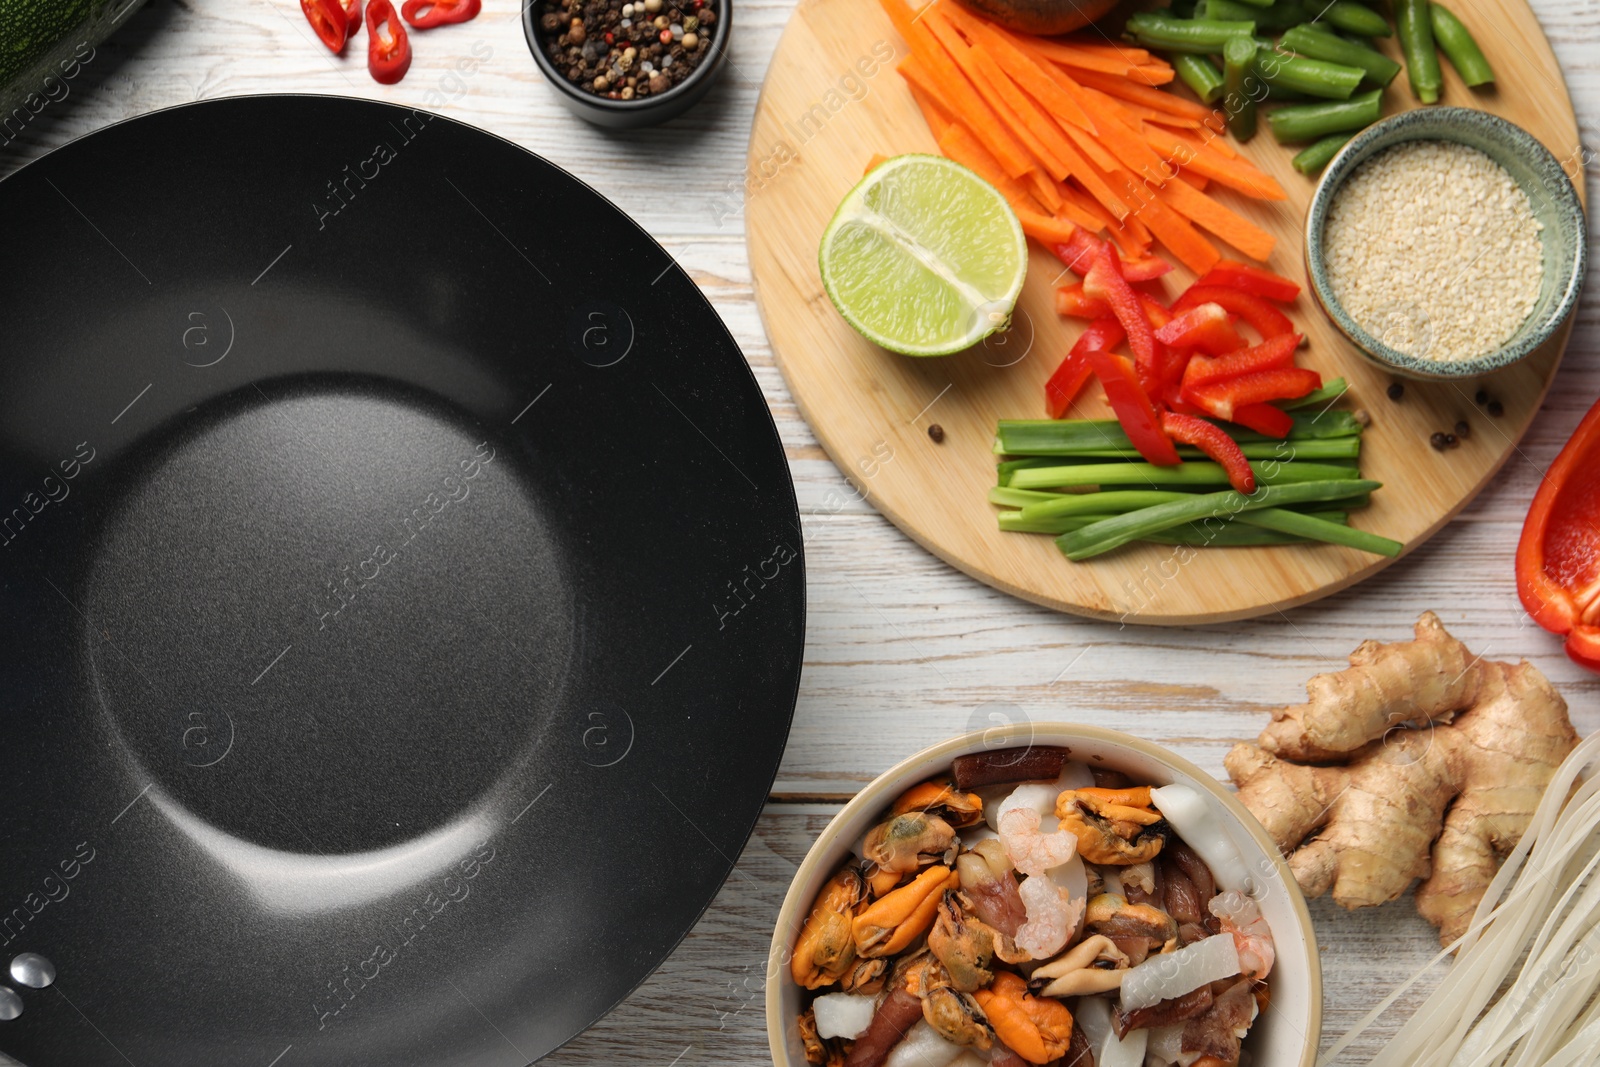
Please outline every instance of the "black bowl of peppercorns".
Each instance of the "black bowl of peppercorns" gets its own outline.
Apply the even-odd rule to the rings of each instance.
[[[731,0],[533,0],[523,9],[524,30],[535,61],[566,107],[587,121],[610,128],[635,128],[662,122],[681,114],[706,94],[725,61],[731,22]]]

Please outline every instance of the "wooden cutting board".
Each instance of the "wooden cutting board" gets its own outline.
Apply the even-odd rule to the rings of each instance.
[[[817,266],[818,239],[841,198],[859,180],[872,155],[938,151],[895,66],[907,49],[874,0],[800,0],[769,67],[751,134],[744,210],[755,293],[775,355],[797,402],[827,452],[863,496],[901,529],[944,560],[999,589],[1058,610],[1133,623],[1188,624],[1249,617],[1310,601],[1361,580],[1392,561],[1333,545],[1199,549],[1136,545],[1081,563],[1067,561],[1048,536],[1000,532],[985,494],[995,479],[991,447],[997,418],[1044,418],[1042,387],[1082,327],[1052,309],[1062,265],[1036,245],[1012,330],[956,356],[914,360],[864,342],[836,313],[822,287]],[[1478,382],[1407,383],[1400,401],[1386,396],[1392,377],[1365,361],[1303,293],[1289,314],[1310,339],[1299,360],[1330,379],[1342,375],[1352,383],[1348,402],[1372,415],[1361,458],[1363,475],[1384,482],[1370,508],[1353,513],[1352,524],[1417,546],[1460,510],[1514,453],[1558,365],[1571,322],[1528,361]],[[1577,124],[1557,61],[1525,0],[1476,0],[1455,5],[1497,70],[1498,88],[1484,94],[1466,88],[1447,65],[1443,103],[1488,109],[1532,131],[1574,174],[1582,167]],[[1304,278],[1302,226],[1314,182],[1291,170],[1291,153],[1264,133],[1242,149],[1289,191],[1286,203],[1256,203],[1222,190],[1230,205],[1278,235],[1269,267],[1297,279]],[[1429,447],[1429,436],[1462,420],[1472,428],[1460,447],[1441,453]],[[1385,93],[1388,113],[1413,106],[1404,73]],[[1093,385],[1073,416],[1110,417]],[[1505,408],[1493,419],[1473,399],[1481,387]],[[1193,277],[1180,268],[1167,279],[1169,298]],[[934,423],[943,429],[942,444],[929,437]]]

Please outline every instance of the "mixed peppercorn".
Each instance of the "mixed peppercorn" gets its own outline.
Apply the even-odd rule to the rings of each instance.
[[[714,5],[702,0],[543,0],[539,23],[546,52],[557,70],[572,84],[595,95],[615,100],[630,100],[663,94],[687,78],[712,51],[717,19]]]

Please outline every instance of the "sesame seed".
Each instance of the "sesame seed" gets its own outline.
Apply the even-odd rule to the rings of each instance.
[[[1527,196],[1505,169],[1478,149],[1449,141],[1414,141],[1385,150],[1360,165],[1331,202],[1324,230],[1324,257],[1333,294],[1349,315],[1371,335],[1401,353],[1442,362],[1468,360],[1491,353],[1510,339],[1532,312],[1540,293],[1543,251],[1540,230]]]

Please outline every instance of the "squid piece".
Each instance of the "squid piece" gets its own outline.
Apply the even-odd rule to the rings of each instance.
[[[866,837],[863,848],[863,856],[881,870],[903,874],[915,871],[924,866],[942,860],[949,863],[958,844],[955,829],[939,816],[921,812],[913,812],[896,816],[873,828]]]
[[[791,974],[796,983],[806,989],[816,989],[835,983],[850,970],[857,957],[853,924],[854,912],[866,898],[866,886],[860,874],[854,867],[847,866],[838,871],[820,893],[797,939],[791,963]]]
[[[876,900],[855,916],[852,928],[856,955],[869,959],[891,956],[905,949],[932,926],[943,891],[959,884],[956,872],[948,867],[936,866],[927,869],[911,882]]]
[[[1118,790],[1093,788],[1064,791],[1057,800],[1056,812],[1062,830],[1071,832],[1077,839],[1078,850],[1088,862],[1126,867],[1152,860],[1160,853],[1166,837],[1161,814],[1151,806],[1148,786]]]
[[[916,812],[922,812],[937,816],[953,827],[963,829],[976,825],[984,820],[983,803],[977,794],[954,790],[948,779],[941,778],[921,783],[911,788],[896,801],[890,812],[891,817]]]
[[[975,995],[997,1037],[1005,1048],[1029,1063],[1042,1065],[1050,1063],[1066,1054],[1070,1046],[1073,1024],[1072,1016],[1064,1004],[1056,1000],[1040,999],[1030,995],[1022,978],[1010,972],[1000,972],[989,988],[978,991]]]

